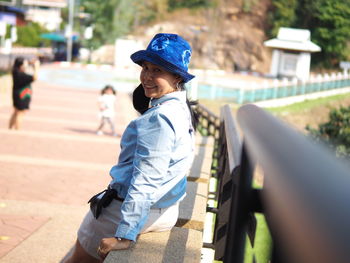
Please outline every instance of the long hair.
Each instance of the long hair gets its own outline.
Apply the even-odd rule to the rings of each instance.
[[[133,91],[132,98],[133,105],[136,111],[138,111],[141,115],[148,110],[150,99],[151,98],[146,97],[144,91],[142,84],[139,84],[137,88]]]
[[[14,62],[12,70],[12,74],[16,74],[19,70],[20,68],[24,63],[25,59],[22,57],[17,57]]]
[[[195,131],[196,131],[199,121],[199,117],[198,114],[195,109],[198,104],[198,101],[197,101],[186,99],[187,106],[188,106],[191,117],[191,119],[192,125]]]
[[[198,101],[190,100],[187,97],[186,99],[186,103],[188,107],[191,117],[192,126],[196,132],[197,125],[198,127],[199,118],[198,114],[195,110],[196,105],[198,105]],[[177,85],[177,89],[182,91],[187,89],[185,87],[185,82],[182,81]]]

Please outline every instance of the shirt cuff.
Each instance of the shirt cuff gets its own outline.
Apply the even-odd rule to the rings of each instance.
[[[138,232],[134,231],[130,231],[128,226],[120,224],[115,234],[115,237],[118,237],[130,240],[134,242],[136,242],[136,237],[137,239]]]

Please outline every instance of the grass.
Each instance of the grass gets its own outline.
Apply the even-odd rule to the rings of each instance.
[[[254,248],[253,249],[247,236],[244,259],[244,263],[250,263],[254,262],[252,257],[255,257],[255,262],[264,263],[268,263],[270,259],[270,255],[272,248],[272,243],[271,238],[268,227],[263,214],[255,214],[257,221],[257,227],[256,231]],[[327,107],[331,107],[336,104],[344,100],[344,101],[350,99],[350,94],[342,94],[311,100],[307,100],[303,102],[293,104],[281,107],[271,108],[265,108],[270,112],[275,115],[294,115],[307,114],[308,111],[310,115],[312,109],[318,110]],[[239,105],[217,100],[213,101],[207,100],[200,100],[199,102],[204,105],[210,110],[214,113],[219,116],[220,114],[220,109],[224,104],[229,104],[232,109],[233,113],[239,108]],[[254,188],[259,188],[261,187],[254,182]],[[216,262],[221,262],[219,261],[213,261]]]
[[[247,235],[246,240],[244,262],[247,263],[253,263],[253,255],[255,258],[255,262],[264,263],[268,263],[270,259],[270,254],[272,250],[272,243],[271,238],[264,215],[259,213],[255,213],[256,221],[257,219],[257,224],[255,236],[254,247],[252,248],[250,241]],[[217,183],[217,179],[213,178],[210,181],[210,185],[209,187],[210,191],[214,191],[218,187]],[[253,180],[253,188],[261,189],[263,187],[255,180]],[[217,207],[217,201],[212,200],[210,206]],[[212,231],[214,231],[215,218],[214,216],[212,224]],[[212,262],[218,263],[223,261],[214,261]]]
[[[313,119],[315,114],[325,114],[325,108],[333,108],[345,102],[349,103],[350,93],[342,94],[315,99],[280,107],[270,108],[264,108],[274,115],[284,115],[293,116],[300,118],[304,115],[310,115]],[[253,249],[247,236],[244,259],[244,263],[253,263],[253,257],[255,257],[255,262],[264,263],[268,263],[270,259],[270,254],[272,250],[272,242],[268,227],[263,214],[255,214],[257,221],[257,229],[256,231],[254,248]],[[236,112],[240,105],[234,104],[228,102],[215,100],[201,100],[198,102],[204,105],[215,114],[219,116],[221,107],[226,104],[229,104],[232,110],[233,114]],[[262,187],[255,182],[253,184],[253,188],[260,188]],[[213,261],[217,263],[222,261]]]
[[[270,255],[272,250],[272,242],[271,238],[264,215],[260,214],[255,214],[255,216],[257,220],[257,227],[256,231],[254,244],[254,248],[252,248],[249,240],[247,236],[246,243],[246,249],[244,258],[244,262],[247,263],[253,263],[253,256],[255,256],[255,262],[264,263],[268,263],[270,259]]]
[[[230,106],[233,110],[237,110],[238,109],[240,105],[236,104],[234,104],[231,102],[230,102],[223,100],[216,100],[202,99],[198,101],[201,104],[205,106],[211,111],[218,116],[220,115],[220,108],[226,104],[229,104]]]
[[[257,225],[254,243],[254,247],[252,248],[248,235],[246,238],[246,241],[244,259],[244,263],[253,263],[253,257],[255,257],[255,262],[263,263],[267,263],[270,261],[270,257],[272,249],[272,242],[270,234],[264,215],[260,214],[255,214],[257,221]],[[223,262],[215,260],[212,262],[216,263]]]
[[[290,114],[303,112],[303,111],[320,106],[324,106],[327,105],[332,102],[344,99],[350,98],[350,93],[345,93],[347,94],[342,94],[311,100],[307,100],[303,102],[295,103],[290,105],[272,108],[264,108],[267,110],[272,113],[277,114],[288,113]]]
[[[287,113],[289,114],[298,113],[320,106],[325,106],[331,103],[336,101],[350,98],[350,93],[346,93],[344,94],[340,94],[312,100],[306,100],[302,102],[296,103],[290,105],[278,107],[268,108],[263,108],[266,110],[274,114],[280,114]],[[242,105],[234,104],[224,100],[208,100],[202,99],[198,102],[204,105],[215,114],[220,115],[220,108],[228,103],[234,112]]]

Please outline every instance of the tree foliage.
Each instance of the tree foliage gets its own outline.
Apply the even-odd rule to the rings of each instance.
[[[169,4],[169,10],[173,10],[179,8],[192,8],[207,7],[211,5],[211,1],[207,0],[168,0]]]
[[[350,107],[342,107],[338,109],[332,109],[329,114],[329,121],[318,126],[318,129],[313,129],[308,126],[306,128],[310,133],[311,136],[317,140],[320,140],[328,143],[335,149],[337,156],[342,157],[350,157]]]
[[[350,60],[350,1],[338,0],[272,0],[272,9],[270,13],[270,20],[271,28],[270,33],[275,36],[280,26],[307,29],[311,30],[312,41],[321,46],[322,52],[314,54],[313,63],[322,66],[333,67],[338,65],[341,60]]]
[[[320,4],[318,13],[314,21],[313,30],[312,29],[314,40],[323,48],[323,52],[316,56],[318,62],[324,61],[326,62],[325,66],[335,66],[342,60],[350,59],[350,48],[347,46],[350,41],[350,1],[345,1],[323,0]]]
[[[208,0],[150,0],[146,1],[142,0],[81,0],[81,7],[84,12],[91,14],[91,23],[94,27],[94,35],[92,46],[98,46],[102,44],[111,43],[118,37],[125,35],[132,31],[136,27],[154,20],[164,18],[168,12],[172,11],[179,8],[195,8],[207,6],[212,2]]]
[[[290,26],[294,24],[296,20],[296,13],[298,4],[298,0],[273,0],[272,3],[272,9],[269,15],[272,26],[270,33],[270,36],[276,36],[280,27],[286,27]]]
[[[43,33],[48,32],[48,31],[37,23],[33,22],[32,22],[25,25],[16,27],[17,31],[17,41],[13,44],[18,46],[33,47],[38,47],[44,44],[45,46],[49,45],[49,42],[39,37]],[[10,38],[10,32],[11,28],[8,24],[6,38]]]

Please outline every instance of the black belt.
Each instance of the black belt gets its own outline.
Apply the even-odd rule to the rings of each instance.
[[[90,209],[96,219],[98,218],[102,211],[102,208],[106,208],[111,203],[113,199],[123,202],[125,200],[118,196],[118,194],[116,190],[109,187],[105,190],[93,196],[88,202],[89,204],[90,202]],[[100,198],[97,197],[104,193],[104,195]]]

